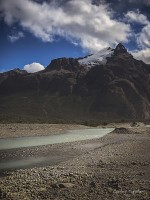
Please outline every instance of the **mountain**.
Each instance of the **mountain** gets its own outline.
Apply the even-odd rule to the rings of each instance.
[[[16,69],[0,74],[0,114],[1,120],[5,119],[23,121],[52,121],[56,122],[61,120],[66,121],[78,121],[78,122],[86,120],[118,120],[127,119],[150,120],[150,66],[141,61],[135,59],[122,44],[118,44],[115,49],[110,48],[106,48],[100,51],[95,54],[89,55],[83,58],[61,58],[52,60],[45,70],[31,74],[23,70]]]
[[[85,58],[78,59],[78,62],[82,65],[89,67],[89,68],[97,65],[105,64],[107,63],[107,59],[113,55],[114,53],[114,49],[113,49],[109,47],[110,48],[105,48],[97,53],[95,54],[90,55],[85,57]]]

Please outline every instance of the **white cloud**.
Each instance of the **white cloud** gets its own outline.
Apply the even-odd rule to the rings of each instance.
[[[45,69],[45,67],[39,63],[37,63],[33,62],[35,63],[25,65],[23,69],[27,71],[29,73],[34,73]]]
[[[145,25],[149,23],[149,22],[146,16],[140,13],[138,9],[135,13],[135,11],[128,11],[125,16],[126,19],[130,22],[136,22],[141,24],[145,24]]]
[[[150,48],[150,21],[149,24],[145,26],[142,30],[137,36],[137,41],[140,47],[143,48]]]
[[[107,46],[111,46],[120,42],[127,42],[130,35],[130,25],[123,22],[119,21],[114,18],[114,14],[108,5],[103,3],[98,6],[91,4],[92,0],[71,0],[59,5],[54,0],[50,3],[43,2],[42,4],[31,0],[1,0],[0,4],[0,8],[3,13],[4,19],[7,24],[11,25],[16,22],[17,22],[25,29],[33,33],[36,37],[40,38],[44,41],[49,42],[53,41],[55,35],[58,35],[74,42],[78,42],[83,48],[91,51],[92,52],[99,50]]]
[[[142,25],[141,27],[141,31],[139,33],[135,33],[135,39],[139,50],[136,50],[131,52],[136,59],[141,60],[148,64],[150,64],[150,22],[147,17],[139,12],[139,10],[135,11],[137,12],[133,11],[129,11],[125,16],[125,17],[128,21],[129,22],[134,22],[138,23]]]
[[[15,41],[19,40],[19,39],[24,37],[24,33],[20,31],[18,33],[14,33],[14,34],[8,36],[8,38],[11,42],[15,42]]]
[[[142,25],[141,30],[140,32],[135,34],[137,42],[137,44],[141,49],[150,48],[150,22],[147,17],[139,12],[139,11],[138,9],[135,13],[135,11],[131,11],[127,12],[127,15],[126,13],[125,18],[130,22],[136,22]]]
[[[132,52],[132,54],[136,59],[141,60],[148,64],[150,64],[150,48],[148,48],[141,50]]]

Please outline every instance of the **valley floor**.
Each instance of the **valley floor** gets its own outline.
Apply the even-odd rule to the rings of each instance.
[[[94,200],[114,200],[150,200],[150,128],[139,122],[138,126],[130,128],[130,124],[109,124],[108,127],[126,127],[126,129],[117,129],[114,131],[99,139],[88,140],[84,141],[61,144],[50,145],[44,146],[5,151],[0,150],[0,159],[1,161],[9,159],[10,157],[19,158],[20,155],[25,156],[42,156],[47,154],[60,155],[60,162],[56,163],[54,159],[50,166],[48,163],[43,166],[33,167],[29,169],[22,169],[14,171],[5,172],[0,174],[0,199],[9,200],[43,200]],[[56,134],[69,129],[74,129],[85,128],[84,126],[72,125],[35,125],[8,124],[6,125],[0,125],[0,138],[33,135],[41,135]]]

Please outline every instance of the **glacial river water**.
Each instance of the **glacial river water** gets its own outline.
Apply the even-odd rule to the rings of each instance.
[[[13,138],[0,139],[0,152],[2,152],[7,155],[7,151],[12,152],[12,155],[15,155],[15,151],[17,151],[17,149],[24,148],[30,148],[30,147],[46,145],[53,144],[57,144],[71,142],[86,140],[100,138],[104,136],[114,130],[113,128],[102,128],[96,129],[98,128],[92,129],[72,130],[68,131],[64,133],[46,136],[21,137]],[[59,154],[57,151],[55,155],[51,155],[51,152],[49,152],[49,155],[42,157],[41,155],[34,157],[22,157],[22,155],[18,158],[13,157],[8,159],[4,160],[0,158],[0,170],[4,171],[17,169],[24,168],[39,166],[43,166],[45,164],[44,163],[49,165],[54,164],[56,164],[65,160],[70,159],[70,155],[65,153],[60,152]],[[75,151],[73,156],[77,156]]]
[[[108,133],[114,130],[113,128],[102,128],[98,129],[90,129],[72,130],[68,131],[65,133],[53,135],[45,136],[38,136],[28,137],[24,137],[8,138],[0,139],[0,150],[12,149],[16,148],[27,147],[38,146],[52,144],[62,143],[78,141],[90,139],[98,138],[102,137]]]

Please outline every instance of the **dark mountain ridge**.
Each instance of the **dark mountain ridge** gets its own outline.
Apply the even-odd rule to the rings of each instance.
[[[90,119],[99,120],[103,120],[135,119],[146,120],[150,119],[150,66],[141,61],[134,59],[132,55],[128,53],[124,46],[119,43],[115,49],[108,48],[96,55],[90,55],[82,59],[68,58],[61,58],[53,60],[47,67],[45,70],[36,73],[30,74],[23,70],[16,69],[0,74],[0,107],[1,119],[6,115],[11,118],[20,117],[18,118],[24,117],[28,120],[30,118],[34,119],[53,120],[61,119],[68,120],[86,120]]]

